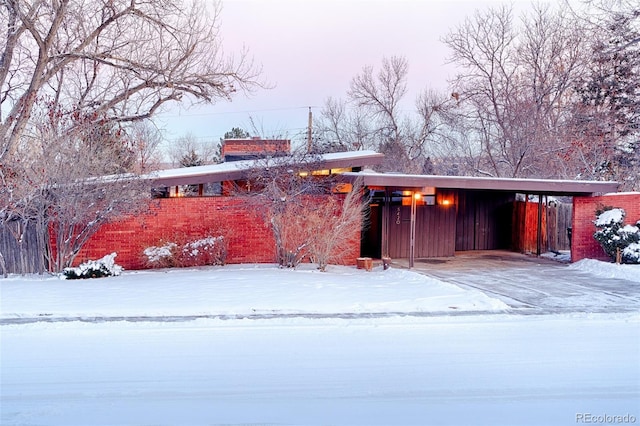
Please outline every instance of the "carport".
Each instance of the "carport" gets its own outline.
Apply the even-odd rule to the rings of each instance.
[[[542,252],[545,200],[550,196],[589,196],[617,191],[618,182],[475,177],[391,174],[364,171],[344,174],[351,179],[361,178],[370,195],[370,215],[368,227],[362,233],[361,255],[376,258],[409,259],[409,266],[413,267],[414,259],[454,256],[456,252],[475,250],[514,250],[514,243],[520,236],[521,232],[534,240],[535,251],[538,256]],[[530,195],[537,196],[537,209],[534,215],[519,215],[514,206],[518,197],[528,201]]]

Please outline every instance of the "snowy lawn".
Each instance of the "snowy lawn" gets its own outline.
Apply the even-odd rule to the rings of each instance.
[[[209,425],[238,424],[321,425],[555,425],[640,423],[640,312],[599,314],[516,315],[502,303],[473,289],[464,289],[408,271],[379,269],[369,272],[338,266],[323,274],[309,268],[294,271],[263,265],[174,270],[129,272],[117,277],[88,280],[29,277],[0,278],[0,425]],[[598,262],[598,271],[638,271]],[[161,316],[205,317],[195,320],[163,321]],[[403,316],[409,312],[426,312],[427,316]],[[367,313],[390,314],[367,318]],[[39,318],[56,322],[30,322]],[[590,262],[575,266],[585,270]],[[138,321],[116,320],[127,316]],[[595,272],[584,279],[598,279]],[[339,314],[318,317],[316,313]]]
[[[348,267],[330,267],[328,272],[320,272],[305,264],[296,270],[281,269],[271,265],[230,265],[222,267],[124,272],[121,276],[86,280],[67,280],[54,277],[14,277],[0,280],[0,319],[45,317],[52,318],[182,316],[208,316],[223,315],[246,316],[280,314],[342,314],[346,313],[496,311],[508,309],[507,305],[476,290],[467,290],[410,271],[378,268],[371,272]]]

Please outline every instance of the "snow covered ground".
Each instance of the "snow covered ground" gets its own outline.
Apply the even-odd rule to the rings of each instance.
[[[326,275],[310,269],[293,271],[263,265],[161,271],[127,272],[118,277],[70,282],[55,278],[15,277],[0,281],[0,424],[5,425],[218,425],[222,424],[353,425],[550,425],[640,423],[640,312],[513,315],[502,302],[474,289],[462,288],[408,271],[377,269],[369,273],[351,268],[332,268]],[[173,321],[158,321],[161,316],[172,316]],[[178,321],[177,317],[200,319]],[[136,321],[118,320],[126,316]]]
[[[611,278],[636,282],[640,284],[640,265],[633,264],[617,264],[599,261],[591,259],[583,259],[569,266],[570,269],[584,271],[592,274],[597,277],[606,278]]]
[[[54,277],[14,277],[0,281],[2,296],[0,303],[0,321],[13,318],[83,318],[193,316],[248,316],[282,314],[342,314],[475,311],[499,311],[507,309],[507,305],[476,290],[466,290],[413,272],[393,269],[384,271],[380,268],[372,273],[348,267],[331,266],[325,274],[306,264],[295,270],[280,269],[272,265],[230,265],[223,267],[138,271],[126,272],[119,276],[102,279],[80,280],[67,280]]]

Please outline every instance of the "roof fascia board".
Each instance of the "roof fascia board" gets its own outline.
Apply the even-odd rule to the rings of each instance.
[[[185,185],[238,180],[246,177],[246,173],[256,167],[260,167],[259,160],[243,160],[234,162],[222,163],[218,165],[201,166],[186,168],[164,170],[144,176],[144,178],[153,181],[154,185],[161,186],[170,186]],[[370,151],[360,151],[351,153],[324,154],[314,165],[320,168],[329,169],[352,167],[360,167],[379,164],[384,159],[384,155]]]
[[[617,182],[556,180],[532,179],[519,179],[449,176],[380,174],[370,173],[346,173],[348,177],[355,178],[361,176],[365,185],[378,186],[417,187],[423,187],[427,186],[448,189],[492,190],[517,192],[535,194],[557,194],[574,195],[616,192],[619,186]]]

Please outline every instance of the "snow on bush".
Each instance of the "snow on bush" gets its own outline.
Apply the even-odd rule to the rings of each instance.
[[[622,223],[625,216],[625,211],[620,208],[611,208],[613,209],[603,211],[602,213],[598,214],[595,223],[596,227],[600,227],[615,224],[617,223],[620,224]]]
[[[120,275],[123,270],[123,268],[115,263],[116,253],[112,253],[97,260],[90,260],[74,268],[64,268],[63,273],[67,279],[79,279],[96,278]]]
[[[173,267],[201,266],[206,265],[221,265],[225,264],[227,252],[227,243],[223,236],[209,236],[205,238],[178,243],[174,242],[165,242],[161,245],[148,247],[143,250],[143,253],[149,266],[154,268]]]
[[[189,242],[183,245],[182,250],[181,262],[183,266],[214,265],[223,265],[226,260],[226,256],[227,252],[224,239],[222,236],[212,237],[211,236],[206,238]]]
[[[161,246],[153,246],[145,248],[143,252],[147,259],[149,263],[153,264],[157,264],[162,263],[173,256],[174,251],[177,249],[177,243],[169,242]]]
[[[626,214],[624,210],[620,208],[603,208],[605,209],[596,211],[596,219],[594,223],[598,229],[594,234],[594,238],[598,241],[608,255],[617,262],[634,263],[640,263],[640,256],[635,248],[640,241],[640,229],[638,226],[626,225],[622,225]]]
[[[626,263],[640,263],[640,243],[632,243],[624,249],[622,253],[623,259]]]

